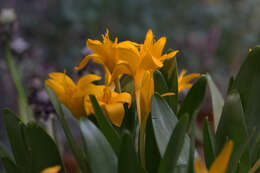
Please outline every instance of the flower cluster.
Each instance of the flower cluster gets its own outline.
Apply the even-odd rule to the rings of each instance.
[[[150,110],[150,105],[151,97],[154,92],[154,84],[153,75],[154,71],[163,67],[164,60],[174,58],[178,51],[173,51],[167,54],[163,54],[163,50],[166,43],[166,37],[161,37],[159,40],[155,41],[154,36],[151,29],[147,32],[145,40],[143,44],[136,43],[131,41],[126,41],[118,42],[118,38],[115,38],[115,41],[110,40],[109,35],[108,29],[104,35],[102,35],[103,41],[87,39],[87,47],[94,52],[93,53],[85,57],[78,66],[75,67],[76,70],[81,70],[86,66],[90,59],[99,64],[103,65],[105,72],[105,85],[96,85],[92,83],[101,79],[101,77],[93,74],[83,76],[76,85],[71,78],[64,73],[53,73],[49,74],[50,78],[45,82],[56,94],[61,102],[70,109],[73,115],[77,118],[94,114],[91,102],[88,96],[91,95],[95,95],[99,103],[109,119],[111,120],[114,125],[119,126],[121,125],[124,115],[124,109],[123,104],[127,102],[129,107],[131,104],[131,95],[125,92],[121,93],[120,84],[120,79],[124,74],[132,76],[134,80],[134,88],[140,126],[145,126]],[[192,74],[185,76],[186,71],[183,71],[179,77],[178,83],[180,92],[192,86],[190,82],[195,78],[199,76],[199,74]]]

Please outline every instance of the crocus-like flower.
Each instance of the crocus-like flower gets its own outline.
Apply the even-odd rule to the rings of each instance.
[[[84,107],[83,103],[85,95],[93,94],[99,91],[100,89],[95,85],[91,82],[96,81],[101,79],[101,77],[96,75],[91,74],[83,76],[78,82],[77,85],[73,82],[71,78],[64,73],[50,73],[49,76],[51,78],[46,80],[46,85],[52,89],[54,91],[58,98],[60,102],[64,104],[72,113],[76,118],[79,118],[85,115]]]
[[[105,35],[102,35],[103,41],[102,43],[98,40],[96,40],[88,39],[86,44],[88,48],[94,52],[94,53],[87,56],[81,61],[79,65],[75,67],[76,70],[80,70],[85,67],[89,60],[91,59],[95,62],[99,64],[103,65],[104,69],[105,69],[106,75],[105,79],[106,83],[111,83],[110,79],[115,67],[119,62],[117,49],[118,45],[122,44],[122,45],[126,44],[130,44],[137,45],[136,43],[129,41],[118,43],[118,38],[115,38],[115,41],[110,40],[109,36],[109,32],[107,29]]]
[[[60,171],[61,167],[59,166],[55,166],[53,167],[47,168],[40,172],[43,173],[58,173]]]
[[[213,163],[210,168],[210,170],[206,170],[208,169],[205,167],[201,161],[201,159],[197,159],[195,163],[195,169],[196,173],[225,173],[226,171],[233,148],[233,142],[231,141],[229,141],[225,146],[221,153],[219,155]]]
[[[109,119],[111,120],[113,124],[119,127],[121,126],[124,116],[125,113],[123,104],[126,103],[128,103],[129,108],[131,105],[131,96],[130,94],[125,92],[121,93],[118,93],[110,89],[109,87],[105,86],[96,86],[99,87],[99,92],[97,92],[94,94],[101,107],[104,111]],[[88,116],[90,114],[94,114],[94,111],[89,97],[85,97],[84,106],[85,104],[85,110]]]
[[[199,77],[201,75],[198,73],[193,73],[186,75],[185,75],[187,72],[188,71],[184,69],[184,71],[183,69],[178,77],[178,92],[182,92],[183,90],[188,89],[192,87],[191,81],[195,78]]]
[[[154,92],[153,72],[163,66],[163,61],[168,58],[172,58],[176,55],[178,51],[174,51],[168,54],[162,54],[166,41],[166,37],[162,37],[156,42],[153,35],[152,30],[149,30],[146,35],[146,40],[145,38],[144,44],[140,45],[136,44],[136,45],[130,43],[126,43],[118,45],[118,56],[121,61],[115,68],[112,77],[111,81],[121,74],[126,74],[130,75],[134,78],[136,99],[137,105],[139,122],[145,126],[147,118],[149,114],[150,110],[150,103],[151,97]]]

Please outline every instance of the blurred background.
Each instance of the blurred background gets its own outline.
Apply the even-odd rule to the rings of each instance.
[[[52,110],[43,87],[43,83],[49,72],[66,70],[73,75],[77,75],[73,70],[74,66],[79,63],[83,56],[90,52],[85,46],[87,38],[100,39],[102,35],[108,27],[112,40],[116,36],[121,40],[130,40],[142,42],[148,29],[152,29],[156,37],[167,36],[166,48],[179,49],[181,52],[178,58],[179,69],[186,68],[189,72],[210,73],[219,88],[224,96],[230,75],[235,74],[248,53],[249,48],[252,48],[260,42],[260,24],[259,20],[260,14],[260,0],[254,0],[141,0],[45,0],[0,0],[1,22],[0,27],[0,108],[9,107],[16,109],[16,91],[6,65],[2,43],[5,38],[4,34],[8,32],[11,36],[10,46],[15,59],[21,70],[22,77],[30,103],[33,107],[35,112],[41,119]],[[3,18],[11,14],[5,10],[9,9],[16,14],[15,21],[7,27]],[[0,130],[1,141],[5,138],[2,124]]]

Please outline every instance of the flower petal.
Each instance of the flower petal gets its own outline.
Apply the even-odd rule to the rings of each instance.
[[[180,50],[177,50],[173,51],[168,54],[167,55],[168,60],[169,59],[175,57],[176,55],[179,51]]]
[[[60,171],[61,167],[62,166],[56,166],[48,168],[47,168],[40,172],[43,173],[58,173]]]
[[[121,93],[118,94],[117,92],[116,96],[112,97],[112,102],[116,103],[117,102],[124,103],[128,103],[128,107],[132,106],[131,105],[131,95],[129,93],[125,92]],[[114,91],[112,94],[115,93]]]
[[[150,50],[153,44],[154,40],[153,33],[151,29],[149,29],[146,35],[146,37],[144,43],[141,47],[141,55],[145,56],[143,55],[147,54],[145,53]]]
[[[90,59],[91,59],[95,62],[103,65],[103,59],[98,55],[94,53],[94,54],[89,55],[84,57],[84,58],[80,63],[78,66],[75,66],[75,70],[80,70],[84,68],[87,64]]]
[[[163,50],[166,43],[166,37],[161,37],[159,40],[154,43],[152,51],[154,56],[159,57],[161,56]]]
[[[115,103],[111,104],[106,104],[104,105],[105,111],[108,117],[112,122],[115,125],[119,127],[120,127],[123,121],[124,115],[125,113],[124,108],[122,103]]]
[[[210,173],[225,173],[226,171],[231,154],[232,154],[233,146],[234,145],[232,141],[229,141],[225,146],[224,148],[213,163],[210,169]]]
[[[140,63],[140,67],[144,69],[144,70],[148,70],[155,71],[157,69],[158,69],[163,66],[163,63],[158,59],[150,54],[146,54],[142,60],[141,65]]]
[[[195,172],[198,173],[209,173],[207,169],[207,167],[206,169],[202,162],[200,158],[198,158],[195,163]]]
[[[112,82],[113,82],[123,74],[133,75],[133,73],[131,68],[128,63],[124,62],[120,62],[122,63],[117,64],[114,69],[112,73],[111,79],[110,80],[109,84],[110,86]]]
[[[80,89],[85,89],[87,85],[88,85],[93,82],[99,80],[101,80],[101,77],[97,75],[93,74],[89,74],[87,75],[83,75],[85,76],[81,77],[77,84],[77,87]]]

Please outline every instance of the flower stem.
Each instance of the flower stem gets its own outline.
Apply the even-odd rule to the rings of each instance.
[[[34,119],[31,108],[29,107],[27,98],[26,93],[21,80],[20,73],[17,69],[19,69],[18,68],[13,59],[10,48],[9,47],[9,42],[7,39],[5,42],[5,52],[6,62],[11,75],[13,81],[17,91],[18,99],[19,114],[21,117],[21,119],[25,124],[29,122],[30,121],[34,120]]]

